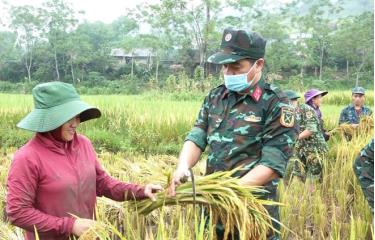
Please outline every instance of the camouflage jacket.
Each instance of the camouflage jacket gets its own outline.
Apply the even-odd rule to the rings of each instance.
[[[278,89],[261,79],[257,85],[249,93],[241,94],[227,90],[225,86],[221,85],[210,92],[206,97],[201,108],[197,119],[193,128],[185,139],[193,142],[204,151],[207,145],[209,146],[206,174],[212,173],[216,171],[221,171],[230,170],[238,166],[244,166],[245,170],[238,173],[240,177],[259,164],[269,167],[275,171],[281,176],[283,176],[287,162],[292,153],[292,149],[295,143],[296,133],[294,126],[294,109],[288,104],[288,100],[284,94]]]
[[[340,115],[339,122],[339,124],[346,123],[355,124],[359,124],[359,121],[361,116],[370,115],[372,114],[372,112],[369,107],[363,106],[362,105],[362,109],[359,115],[357,113],[354,106],[351,104],[343,109]]]
[[[300,132],[300,127],[299,125],[301,121],[300,109],[299,104],[295,109],[295,127],[294,127],[297,133],[297,137],[298,139],[298,135],[301,131]],[[289,104],[293,107],[295,107],[292,104],[292,103]]]
[[[328,148],[327,144],[324,138],[323,132],[323,125],[322,127],[323,122],[319,119],[315,112],[313,108],[306,104],[300,104],[298,111],[298,115],[297,120],[298,118],[299,131],[302,132],[307,129],[313,133],[310,137],[297,141],[296,146],[296,152],[298,156],[302,156],[306,157],[311,154],[322,154],[327,152]]]
[[[354,163],[354,171],[359,181],[364,194],[371,208],[372,212],[374,211],[373,205],[374,203],[374,139],[372,139],[370,143],[363,148]]]

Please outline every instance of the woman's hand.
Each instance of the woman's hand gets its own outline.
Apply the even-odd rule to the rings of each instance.
[[[156,197],[154,193],[161,191],[163,189],[162,186],[153,184],[147,184],[144,189],[144,194],[153,201],[156,201]]]
[[[88,230],[93,226],[95,222],[93,220],[89,219],[76,219],[73,226],[72,231],[73,234],[78,237],[82,235],[82,234]]]

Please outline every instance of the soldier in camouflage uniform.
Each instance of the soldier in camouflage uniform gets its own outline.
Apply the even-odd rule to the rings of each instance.
[[[297,93],[292,90],[285,90],[284,92],[285,94],[288,98],[290,102],[290,104],[296,108],[298,107],[298,100],[300,97]]]
[[[299,132],[298,140],[296,144],[296,154],[299,160],[295,162],[293,173],[293,175],[298,176],[301,180],[305,181],[306,177],[313,179],[321,179],[322,167],[323,162],[328,149],[323,133],[324,132],[322,124],[316,112],[308,103],[319,101],[321,97],[328,93],[317,90],[314,90],[312,94],[305,95],[305,104],[301,104],[299,107]]]
[[[264,195],[264,198],[276,200],[276,192],[278,184],[278,178],[283,177],[286,165],[291,154],[296,136],[294,125],[294,115],[293,108],[289,105],[286,96],[277,88],[265,82],[265,77],[262,73],[263,68],[266,42],[259,34],[242,30],[224,29],[221,45],[221,51],[208,58],[208,62],[222,64],[225,84],[216,87],[207,95],[199,112],[198,117],[193,128],[187,136],[179,158],[179,162],[169,189],[171,195],[175,194],[174,190],[189,168],[193,167],[199,159],[203,151],[208,147],[208,154],[206,174],[210,174],[218,171],[227,171],[242,165],[244,169],[236,174],[240,179],[242,184],[247,185],[265,186],[269,193]],[[267,209],[273,218],[279,219],[278,208],[274,207]],[[222,226],[217,226],[217,232],[218,239],[222,239],[224,233]],[[269,234],[269,239],[278,239],[277,234]],[[274,222],[274,228],[279,229],[279,225]]]
[[[340,115],[339,124],[347,123],[352,125],[354,127],[358,126],[359,122],[361,116],[369,116],[373,113],[372,112],[368,107],[364,106],[365,94],[365,89],[361,87],[356,87],[352,89],[352,104],[348,106],[343,109]]]
[[[372,139],[370,143],[363,148],[358,156],[355,161],[353,167],[360,184],[363,192],[367,200],[371,210],[374,214],[374,139]]]
[[[300,112],[298,100],[300,97],[297,93],[291,90],[285,90],[284,92],[287,97],[288,97],[290,105],[294,107],[295,111],[295,116],[296,120],[295,129],[296,127],[298,134],[299,132],[299,126],[300,116],[299,112]]]
[[[289,104],[294,107],[295,113],[295,128],[298,135],[300,132],[300,126],[299,128],[300,120],[300,109],[298,100],[300,97],[297,93],[292,90],[285,90],[284,92],[286,96],[287,96],[289,100]],[[299,162],[297,155],[296,157],[296,152],[294,149],[293,153],[292,157],[291,157],[287,166],[286,173],[284,177],[284,185],[288,185],[293,176],[292,172],[297,161]]]

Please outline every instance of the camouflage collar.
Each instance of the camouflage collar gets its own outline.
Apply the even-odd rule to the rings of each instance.
[[[352,102],[349,106],[351,107],[349,108],[355,109],[355,107],[353,103]],[[362,111],[365,107],[363,104],[361,107]]]

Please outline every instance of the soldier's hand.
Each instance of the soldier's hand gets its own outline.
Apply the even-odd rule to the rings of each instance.
[[[358,124],[351,124],[351,127],[356,128],[360,125]]]
[[[167,191],[169,196],[175,196],[176,194],[175,190],[177,186],[184,182],[190,175],[190,173],[187,167],[179,167],[173,174],[170,184]]]

